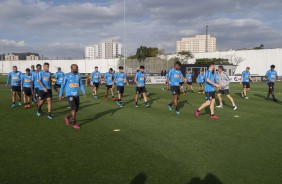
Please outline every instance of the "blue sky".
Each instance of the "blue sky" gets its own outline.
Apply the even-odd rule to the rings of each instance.
[[[168,53],[174,53],[175,49],[176,41],[182,38],[205,33],[205,27],[208,23],[212,35],[217,37],[217,42],[218,50],[223,50],[243,48],[249,48],[264,44],[266,48],[273,48],[282,47],[282,13],[281,15],[282,3],[278,0],[240,0],[236,1],[232,0],[153,0],[127,0],[126,7],[127,20],[126,21],[126,48],[127,54],[133,54],[138,46],[142,45],[163,48]],[[98,0],[73,0],[69,1],[65,0],[58,1],[28,0],[0,0],[0,24],[6,26],[1,26],[0,37],[4,52],[24,52],[28,51],[37,52],[44,55],[49,58],[83,58],[84,50],[85,46],[107,39],[113,39],[119,42],[123,42],[123,0],[117,0],[106,1]]]

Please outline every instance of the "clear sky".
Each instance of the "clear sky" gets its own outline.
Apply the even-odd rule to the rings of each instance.
[[[217,40],[218,50],[222,50],[254,47],[264,43],[266,48],[271,48],[282,47],[282,13],[281,15],[282,4],[280,0],[202,0],[126,0],[126,38],[127,52],[133,54],[140,45],[159,47],[164,49],[169,53],[175,52],[176,40],[197,34],[205,34],[205,25],[209,25],[211,35],[216,36]],[[38,52],[49,58],[66,58],[70,57],[75,58],[83,58],[84,47],[102,40],[111,38],[123,43],[123,0],[117,0],[0,0],[0,22],[1,26],[0,33],[0,40],[3,46],[4,52],[25,52],[27,51]]]

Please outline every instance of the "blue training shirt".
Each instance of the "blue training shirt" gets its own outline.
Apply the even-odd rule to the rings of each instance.
[[[214,74],[211,72],[213,71],[207,70],[205,74],[205,80],[204,78],[205,82],[205,92],[212,92],[216,91],[214,89],[214,85],[208,82],[207,79],[211,79],[209,80],[213,82],[215,81],[214,78]]]
[[[92,72],[91,78],[92,76],[92,82],[95,83],[99,83],[100,81],[100,79],[101,75],[99,71],[97,72],[93,71],[95,72]]]
[[[85,94],[85,91],[84,86],[83,86],[81,77],[79,73],[75,74],[73,73],[70,73],[66,74],[63,80],[60,91],[59,97],[62,97],[63,92],[66,87],[66,95],[67,97],[71,96],[75,97],[79,96],[79,89],[81,89],[82,93]]]
[[[49,90],[50,88],[51,90],[51,73],[49,71],[45,72],[46,71],[40,71],[38,74],[38,81],[42,81],[41,82],[44,86],[45,88]],[[38,88],[39,90],[43,90],[43,88],[39,83]]]
[[[214,80],[217,84],[218,83],[219,77],[219,75],[216,71],[214,74]]]
[[[169,73],[167,73],[165,77],[165,82],[169,81],[168,80],[168,77]]]
[[[28,75],[27,74],[23,74],[22,77],[22,81],[24,89],[25,88],[31,88],[33,83],[33,78],[32,74]]]
[[[180,86],[181,77],[183,77],[183,75],[180,70],[171,69],[169,72],[168,78],[169,76],[170,80],[170,86]]]
[[[10,72],[7,79],[6,84],[9,84],[10,82],[11,86],[21,86],[21,81],[22,73],[19,71],[15,72]]]
[[[198,77],[198,83],[204,83],[204,81],[205,75],[203,74],[199,74]]]
[[[186,82],[192,82],[192,78],[193,74],[191,73],[187,73],[186,76]]]
[[[275,82],[277,78],[278,75],[276,71],[274,70],[268,70],[265,76],[268,78],[268,82],[267,80],[268,84],[270,82]]]
[[[106,86],[107,85],[113,85],[114,75],[113,73],[107,72],[105,75]]]
[[[126,77],[126,76],[124,72],[117,72],[115,75],[115,79],[117,87],[118,86],[124,86],[125,81]]]
[[[61,71],[59,71],[55,73],[56,84],[61,85],[63,81],[64,76],[65,74]]]
[[[249,76],[250,78],[250,72],[243,71],[242,74],[242,76],[241,76],[243,80],[241,81],[244,82],[250,82]]]
[[[39,84],[40,85],[38,81],[39,73],[41,71],[37,72],[37,70],[34,74],[33,72],[33,76],[34,88],[39,88]]]
[[[145,82],[146,74],[143,72],[140,71],[136,73],[135,78],[136,79],[138,84],[136,84],[136,87],[140,86],[143,87],[145,86]]]

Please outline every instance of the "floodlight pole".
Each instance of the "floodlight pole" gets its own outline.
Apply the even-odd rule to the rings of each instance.
[[[1,58],[2,72],[2,76],[3,74],[3,50],[2,41],[1,44]]]
[[[123,60],[124,64],[123,62],[124,67],[124,71],[127,71],[125,70],[126,66],[125,68],[126,56],[126,48],[125,44],[126,46],[125,35],[125,28],[126,14],[126,8],[125,10],[126,6],[126,0],[124,0],[124,22],[123,29],[124,27],[123,34],[123,40],[124,38],[123,43],[124,41],[123,46],[123,50],[124,54],[123,52],[124,57],[123,55],[124,62]]]

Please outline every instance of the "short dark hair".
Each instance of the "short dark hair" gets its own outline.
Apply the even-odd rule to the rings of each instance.
[[[113,69],[111,68],[108,70],[113,71]]]
[[[124,69],[123,66],[119,66],[120,71],[121,70]]]
[[[39,66],[41,67],[41,64],[37,64],[36,67],[40,67]]]
[[[17,68],[17,66],[13,66],[13,68]]]
[[[174,65],[175,67],[175,65],[179,65],[181,68],[182,65],[180,61],[176,61]]]
[[[140,69],[144,69],[146,68],[142,65],[141,64]]]
[[[58,67],[58,70],[61,70],[61,67]]]
[[[208,65],[209,67],[213,65],[215,65],[215,63],[214,62],[210,62]]]
[[[50,64],[46,62],[45,61],[44,66],[48,65],[47,66],[51,65]]]
[[[95,66],[95,69],[99,67]]]
[[[28,68],[25,70],[28,72],[30,72],[30,69]]]
[[[250,69],[250,67],[247,67],[247,69]]]
[[[218,68],[221,68],[219,69],[224,70],[224,68],[222,65],[218,66]]]
[[[189,68],[188,71],[191,71],[193,69]]]
[[[275,65],[271,65],[271,68],[275,68]]]

